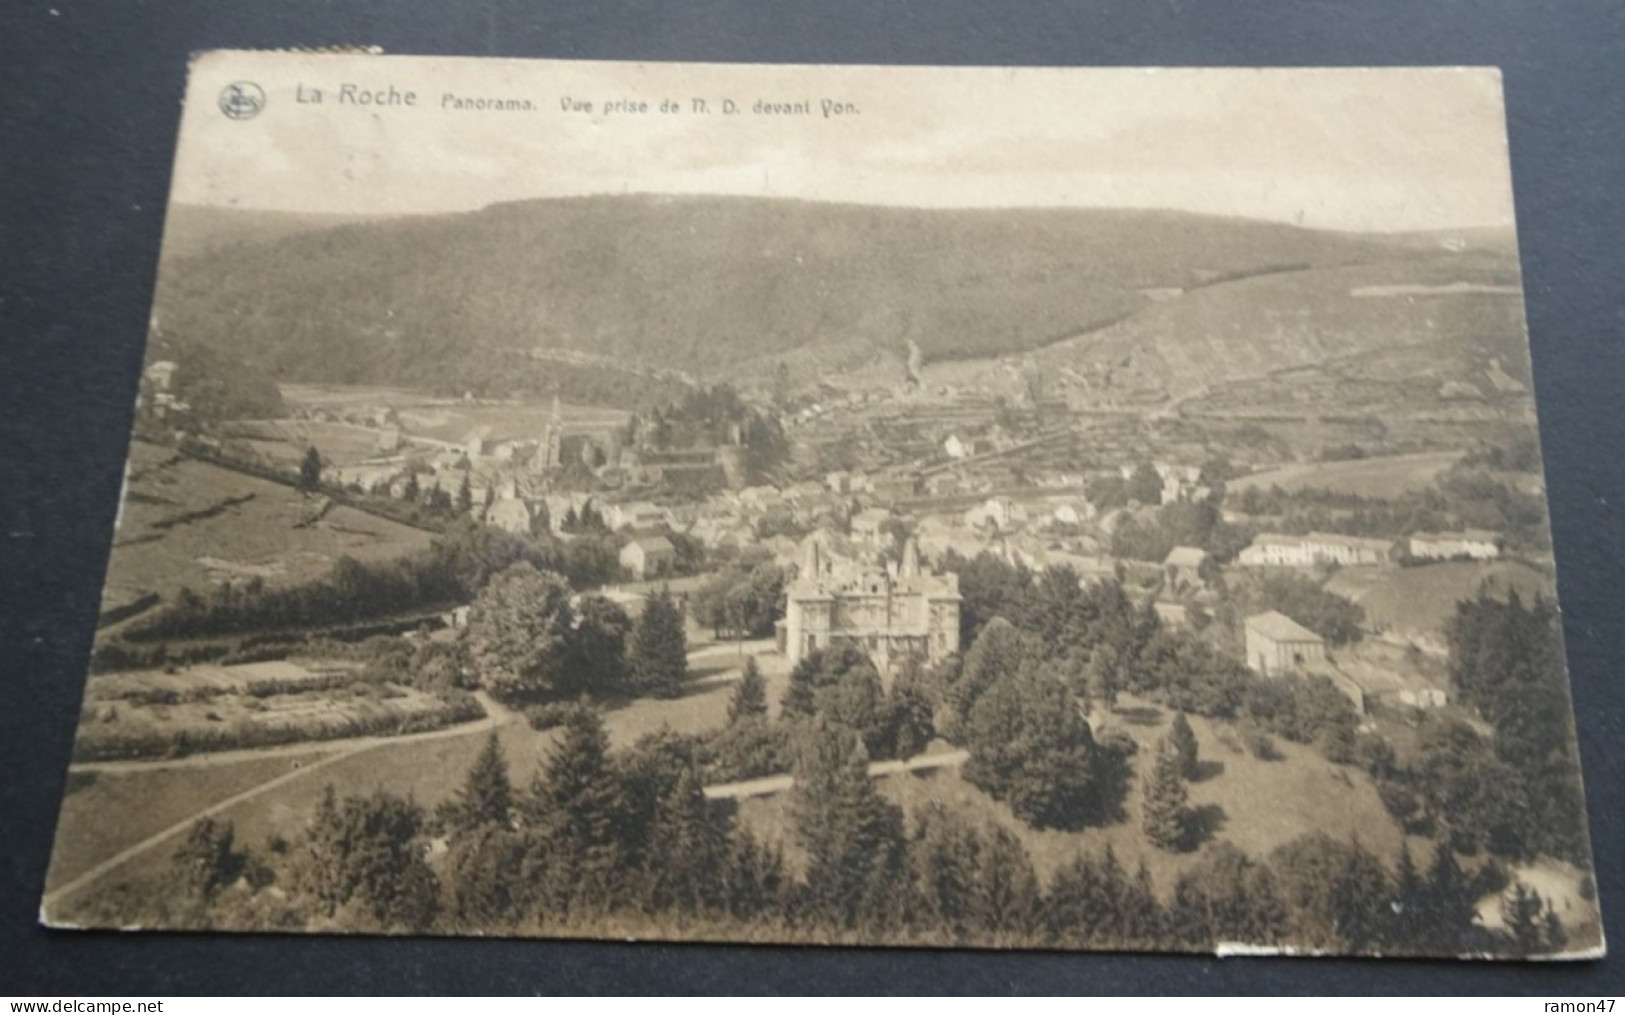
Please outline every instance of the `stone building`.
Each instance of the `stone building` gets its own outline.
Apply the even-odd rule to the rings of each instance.
[[[958,650],[960,634],[960,598],[957,574],[937,574],[922,566],[913,540],[906,542],[900,562],[882,564],[875,560],[846,560],[827,553],[816,533],[806,541],[800,574],[787,590],[785,650],[792,667],[812,652],[840,644],[853,644],[867,651],[884,672],[911,655],[935,662]]]

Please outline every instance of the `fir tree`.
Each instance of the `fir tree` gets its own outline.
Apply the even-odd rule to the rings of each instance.
[[[811,723],[796,772],[790,807],[796,836],[808,855],[802,902],[811,915],[836,926],[850,928],[875,911],[870,897],[899,881],[903,863],[903,822],[901,809],[880,797],[868,775],[868,756],[859,737],[851,731],[821,719]]]
[[[1447,841],[1437,842],[1429,869],[1423,894],[1423,915],[1420,930],[1430,951],[1440,954],[1457,954],[1469,947],[1473,935],[1476,914],[1474,892],[1467,878],[1457,863],[1454,852]]]
[[[1425,935],[1425,883],[1417,868],[1408,843],[1402,843],[1401,853],[1396,864],[1387,936],[1397,950],[1425,949],[1429,943]]]
[[[1180,774],[1187,780],[1195,780],[1199,770],[1199,751],[1198,742],[1184,712],[1179,710],[1169,730],[1168,739],[1179,760]]]
[[[954,941],[962,941],[972,923],[981,844],[973,831],[934,801],[917,813],[907,852],[912,886],[910,898],[915,911],[909,915],[918,925],[947,935]]]
[[[600,716],[590,708],[581,705],[571,709],[557,744],[551,749],[526,801],[527,819],[537,834],[526,865],[541,881],[541,902],[547,907],[566,912],[577,905],[599,910],[613,903],[624,852],[615,832],[623,817],[624,795],[609,755],[609,741]]]
[[[323,914],[329,916],[348,899],[350,892],[342,868],[345,857],[343,830],[336,793],[333,784],[327,783],[316,805],[304,841],[304,863],[299,867],[297,881],[307,894],[312,897]]]
[[[1520,881],[1501,900],[1500,913],[1513,955],[1528,956],[1560,950],[1566,942],[1566,935],[1559,920],[1537,891]]]
[[[746,661],[740,679],[736,685],[728,706],[728,722],[732,726],[752,717],[766,717],[768,712],[765,683],[755,658],[750,656]]]
[[[643,611],[634,626],[628,663],[633,685],[638,691],[665,697],[674,696],[680,692],[688,677],[686,636],[682,612],[667,591],[663,588],[647,598]]]
[[[321,455],[313,444],[307,450],[301,461],[299,473],[299,489],[305,493],[312,493],[319,489],[324,464]]]
[[[1183,851],[1189,847],[1190,815],[1187,805],[1187,794],[1180,756],[1170,741],[1166,738],[1159,741],[1151,769],[1143,781],[1142,826],[1147,838],[1159,848],[1171,851]]]
[[[985,935],[995,944],[1027,944],[1038,929],[1041,909],[1041,893],[1038,878],[1030,857],[1018,838],[1006,828],[996,825],[984,834],[978,855],[971,902],[970,923],[973,930]]]
[[[728,913],[737,918],[746,919],[784,915],[785,894],[788,882],[781,851],[776,846],[761,843],[743,825],[735,825],[729,838],[728,852],[723,879],[723,891]]]
[[[462,477],[458,490],[455,504],[458,514],[466,515],[472,510],[473,502],[471,483],[469,477],[466,472]]]
[[[463,785],[452,800],[443,805],[441,816],[454,837],[486,827],[508,828],[513,801],[513,792],[505,756],[496,732],[491,732],[480,754],[476,758]]]
[[[1334,923],[1345,950],[1355,953],[1380,952],[1387,946],[1392,910],[1388,904],[1392,888],[1380,860],[1354,840],[1346,854],[1331,893],[1331,900]]]
[[[726,901],[724,874],[730,848],[723,828],[710,814],[696,767],[685,767],[668,793],[659,802],[650,833],[650,844],[645,858],[649,903],[659,911],[673,910],[686,914],[709,912],[721,907]]]
[[[1165,940],[1191,947],[1210,947],[1219,941],[1269,945],[1284,939],[1288,923],[1287,908],[1271,869],[1254,861],[1230,843],[1222,840],[1207,849],[1199,862],[1178,877],[1164,927]]]

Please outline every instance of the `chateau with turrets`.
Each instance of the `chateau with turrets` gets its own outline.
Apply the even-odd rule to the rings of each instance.
[[[904,546],[901,561],[882,562],[877,559],[847,559],[828,552],[817,533],[806,540],[800,573],[787,590],[784,648],[792,666],[813,652],[842,644],[853,644],[868,652],[884,673],[910,655],[935,662],[958,650],[960,638],[960,597],[957,574],[936,574],[921,564],[917,547],[911,538]]]

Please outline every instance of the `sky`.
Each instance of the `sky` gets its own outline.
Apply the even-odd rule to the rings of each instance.
[[[1393,231],[1512,226],[1513,212],[1499,74],[1492,69],[1190,70],[700,65],[525,61],[221,52],[197,58],[192,70],[171,197],[179,203],[366,215],[467,211],[500,201],[606,193],[728,194],[931,207],[1069,206],[1156,207],[1279,220],[1317,228]],[[217,98],[233,81],[252,81],[268,96],[260,114],[241,121],[222,115]],[[361,91],[414,92],[417,105],[386,107],[336,101],[346,83]],[[530,112],[452,111],[446,96],[527,99]],[[758,115],[756,101],[808,104],[810,115]],[[646,114],[605,112],[614,99],[648,102]],[[825,117],[823,99],[852,104],[856,114]],[[593,103],[592,114],[563,111],[566,100]],[[683,113],[659,113],[662,99],[676,99]],[[705,99],[709,115],[693,113],[693,98]],[[319,89],[324,102],[300,102]],[[720,112],[725,97],[739,112]]]

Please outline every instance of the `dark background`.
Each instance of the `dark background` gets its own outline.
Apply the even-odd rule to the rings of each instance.
[[[94,994],[654,991],[1507,993],[1596,996],[1619,990],[1624,962],[1491,964],[639,945],[47,932],[35,921],[98,602],[139,368],[188,53],[213,48],[376,44],[393,53],[700,61],[1053,65],[1495,65],[1503,68],[1529,320],[1576,708],[1608,936],[1621,935],[1625,693],[1616,663],[1625,648],[1622,608],[1625,415],[1621,413],[1625,208],[1625,3],[1533,0],[1110,0],[1032,4],[737,1],[550,3],[534,0],[405,0],[359,3],[330,0],[0,0],[0,692],[0,993]]]

